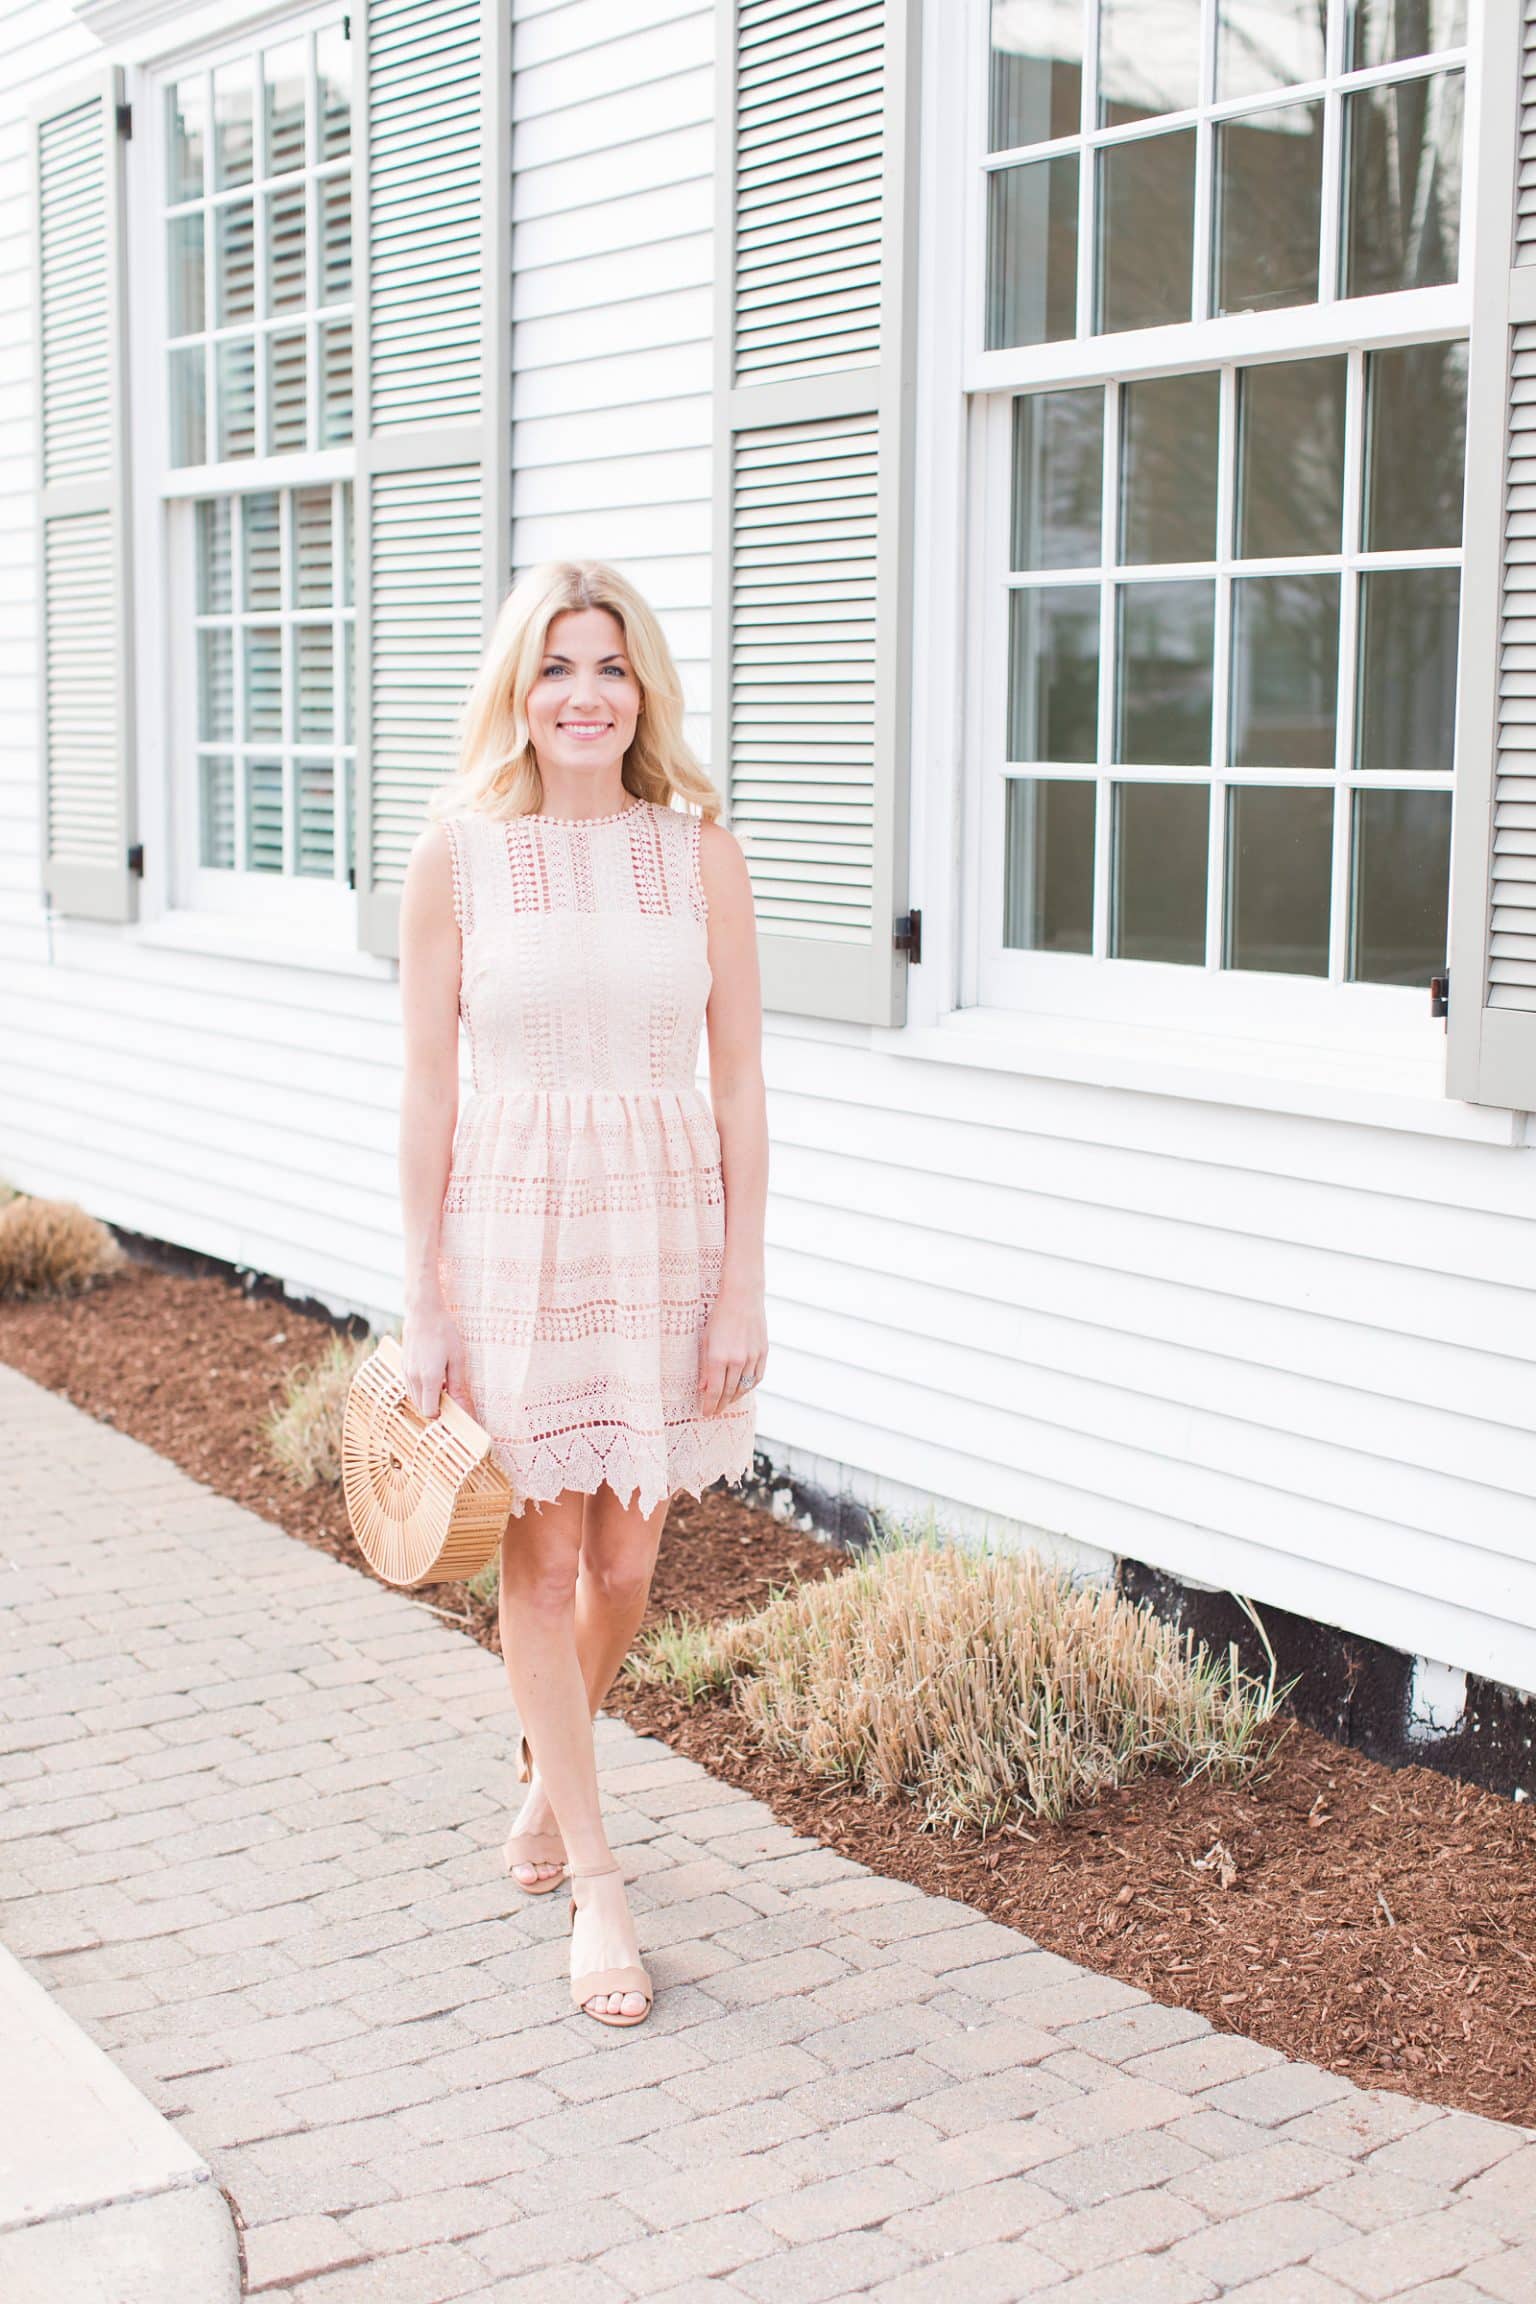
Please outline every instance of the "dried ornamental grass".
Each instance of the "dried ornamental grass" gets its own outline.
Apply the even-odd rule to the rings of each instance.
[[[473,1599],[489,1607],[497,1604],[499,1592],[500,1546],[475,1576],[465,1580],[465,1589]]]
[[[780,1591],[758,1615],[713,1626],[674,1620],[643,1639],[626,1669],[642,1684],[668,1685],[690,1700],[724,1688],[764,1745],[819,1776],[878,1796],[902,1793],[921,1803],[929,1828],[998,1830],[1032,1819],[1058,1821],[1068,1810],[1153,1769],[1232,1780],[1257,1774],[1273,1750],[1279,1691],[1240,1672],[1235,1650],[1222,1660],[1107,1585],[1079,1583],[1033,1554],[976,1550],[899,1532],[878,1542],[841,1575]]]
[[[333,1333],[316,1359],[287,1375],[283,1403],[266,1418],[265,1435],[275,1458],[302,1488],[311,1488],[320,1482],[340,1484],[343,1425],[348,1392],[357,1367],[377,1349],[378,1336],[353,1339]]]
[[[0,1206],[0,1299],[20,1300],[79,1295],[123,1267],[129,1259],[109,1228],[76,1204],[17,1194]]]

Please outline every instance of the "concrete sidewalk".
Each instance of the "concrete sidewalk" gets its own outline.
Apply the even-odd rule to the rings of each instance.
[[[162,2304],[177,2293],[194,2293],[212,2303],[240,2297],[239,2245],[230,2208],[206,2164],[20,1963],[0,1947],[0,2248],[0,2298],[17,2304]]]
[[[0,1366],[0,1739],[5,1943],[209,2165],[240,2211],[249,2291],[299,2304],[447,2304],[459,2297],[593,2304],[638,2298],[796,2304],[867,2294],[888,2304],[1049,2296],[1055,2304],[1307,2304],[1414,2297],[1422,2304],[1530,2304],[1536,2297],[1536,2135],[1350,2086],[1058,1958],[959,1905],[884,1879],[775,1824],[766,1809],[609,1717],[597,1724],[607,1804],[658,2006],[639,2033],[605,2033],[569,2005],[565,1898],[525,1901],[501,1874],[499,1848],[515,1798],[511,1703],[499,1661],[425,1611],[202,1488],[151,1452]]]

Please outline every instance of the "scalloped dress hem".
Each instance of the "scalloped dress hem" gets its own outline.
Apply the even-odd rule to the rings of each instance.
[[[513,1517],[521,1517],[529,1504],[549,1503],[568,1490],[590,1495],[610,1486],[623,1508],[632,1509],[636,1499],[642,1516],[681,1492],[697,1497],[718,1480],[738,1481],[750,1469],[756,1440],[751,1400],[721,1416],[718,1445],[703,1446],[696,1426],[688,1427],[688,1443],[670,1453],[664,1477],[659,1479],[656,1459],[637,1460],[627,1443],[632,1436],[628,1429],[613,1427],[611,1443],[603,1448],[583,1435],[538,1438],[523,1442],[492,1437],[492,1456],[510,1480],[514,1492]]]

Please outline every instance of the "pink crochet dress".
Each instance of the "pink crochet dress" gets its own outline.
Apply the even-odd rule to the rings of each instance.
[[[466,1345],[471,1405],[515,1489],[515,1511],[569,1489],[593,1493],[605,1483],[646,1512],[671,1493],[742,1475],[753,1457],[755,1392],[709,1417],[697,1409],[699,1344],[723,1266],[724,1207],[719,1138],[710,1104],[694,1078],[711,977],[698,817],[646,800],[599,819],[497,818],[476,810],[445,818],[463,957],[459,1010],[471,1050],[473,1087],[461,1104],[442,1216],[440,1268],[445,1298]]]

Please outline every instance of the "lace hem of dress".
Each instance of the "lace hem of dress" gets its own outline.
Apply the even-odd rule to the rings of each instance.
[[[567,1489],[593,1494],[607,1482],[627,1508],[638,1490],[638,1508],[643,1515],[680,1490],[696,1496],[717,1479],[740,1479],[750,1467],[755,1443],[755,1421],[750,1403],[742,1411],[682,1427],[667,1447],[665,1464],[657,1449],[637,1449],[628,1427],[587,1427],[523,1441],[493,1439],[492,1453],[514,1487],[513,1513],[520,1516],[526,1504],[552,1501]]]

